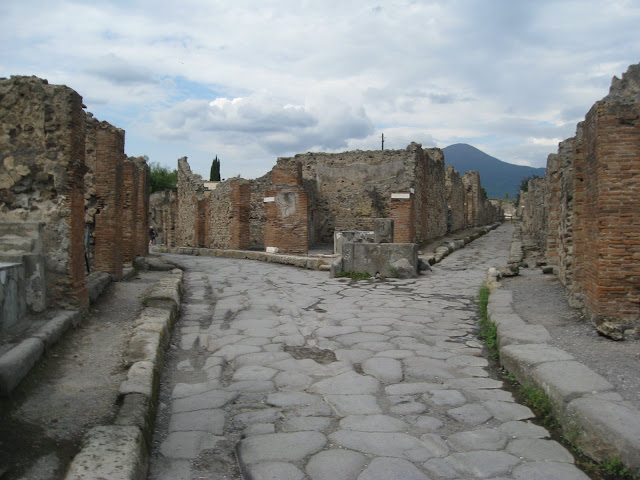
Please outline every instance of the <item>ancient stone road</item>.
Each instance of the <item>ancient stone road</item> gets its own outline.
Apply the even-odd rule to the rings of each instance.
[[[213,258],[169,256],[187,268],[183,315],[177,327],[164,378],[158,425],[149,479],[233,479],[243,474],[245,479],[324,480],[529,479],[581,480],[589,478],[574,466],[571,454],[548,436],[544,429],[526,421],[534,416],[528,408],[516,403],[499,381],[490,378],[480,342],[475,338],[476,320],[475,298],[489,267],[505,265],[512,234],[511,225],[505,225],[452,254],[416,280],[358,281],[330,279],[326,273],[248,261]]]

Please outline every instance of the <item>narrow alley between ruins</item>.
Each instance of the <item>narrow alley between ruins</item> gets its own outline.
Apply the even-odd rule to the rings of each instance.
[[[243,260],[167,255],[186,269],[184,303],[164,368],[149,479],[271,479],[288,480],[467,479],[476,478],[509,479],[544,478],[579,480],[589,478],[573,465],[573,455],[549,437],[546,430],[528,421],[534,416],[528,408],[518,404],[498,380],[492,378],[477,335],[476,297],[490,267],[506,264],[513,228],[508,223],[455,252],[420,278],[355,281],[329,277],[326,273]]]

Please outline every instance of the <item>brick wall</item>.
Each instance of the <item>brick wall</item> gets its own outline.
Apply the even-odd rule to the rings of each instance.
[[[558,277],[568,289],[570,301],[576,306],[584,306],[590,318],[597,324],[606,321],[628,325],[640,322],[640,227],[640,106],[640,65],[632,65],[620,80],[614,77],[609,95],[595,104],[577,127],[576,136],[559,144],[558,154],[549,155],[546,178],[543,185],[536,183],[527,196],[546,189],[547,221],[548,234],[544,240],[548,262],[553,264]],[[537,220],[534,216],[527,216],[524,220],[526,228],[533,233],[545,229],[534,224]]]
[[[100,122],[87,113],[86,126],[86,139],[85,143],[87,171],[84,178],[85,184],[85,222],[89,228],[91,237],[91,270],[103,271],[121,278],[123,271],[122,249],[123,245],[122,234],[123,225],[122,218],[122,191],[124,152],[124,131],[113,126],[106,122]]]
[[[480,225],[479,221],[478,210],[480,201],[479,196],[481,195],[480,184],[480,177],[478,171],[470,171],[465,173],[462,179],[465,190],[465,203],[464,207],[465,213],[466,223],[468,227],[474,227]]]
[[[628,103],[622,99],[615,98],[596,103],[586,116],[584,124],[584,231],[585,252],[584,273],[585,305],[598,321],[614,317],[621,321],[629,320],[640,321],[640,96],[635,103]],[[640,66],[637,73],[640,80]]]
[[[42,222],[42,251],[46,259],[46,297],[48,306],[87,307],[88,293],[85,286],[84,241],[84,175],[86,171],[85,160],[85,116],[80,95],[68,87],[51,85],[37,77],[15,77],[0,80],[0,208],[3,222]]]
[[[309,223],[308,206],[308,196],[302,185],[302,166],[300,162],[294,159],[279,158],[276,165],[271,172],[273,187],[268,191],[264,201],[267,220],[265,226],[265,248],[277,248],[279,253],[298,254],[306,254],[308,250],[308,227]]]
[[[547,184],[545,178],[536,178],[528,182],[528,191],[520,195],[523,206],[523,230],[534,239],[541,251],[545,250],[547,242],[548,220],[546,196],[547,192]]]
[[[230,180],[231,188],[230,203],[231,205],[230,212],[232,220],[231,227],[231,240],[228,248],[237,249],[248,249],[251,243],[250,234],[251,189],[249,183],[245,181],[237,179]]]
[[[138,157],[129,157],[134,163],[137,173],[137,181],[138,179],[137,193],[138,197],[137,202],[137,208],[135,214],[135,224],[129,228],[136,228],[136,234],[134,248],[136,256],[144,256],[148,255],[149,237],[149,186],[150,170],[144,158]]]
[[[417,151],[414,187],[415,195],[415,237],[412,241],[417,243],[444,235],[447,231],[447,210],[445,180],[444,155],[441,149],[436,148],[422,149],[418,144],[411,144]]]
[[[415,243],[416,232],[415,195],[409,192],[398,192],[391,195],[390,206],[390,217],[394,222],[394,243]]]

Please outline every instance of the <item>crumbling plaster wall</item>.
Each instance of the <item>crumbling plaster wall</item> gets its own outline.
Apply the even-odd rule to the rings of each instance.
[[[177,196],[176,192],[169,190],[155,192],[150,195],[150,224],[156,232],[156,243],[165,245],[171,247],[177,246],[176,233],[176,229],[178,214]]]
[[[42,222],[42,249],[46,254],[47,305],[88,306],[88,293],[84,283],[85,271],[83,249],[84,221],[85,127],[85,114],[80,95],[66,86],[49,85],[47,81],[33,77],[16,76],[9,79],[0,79],[0,210],[4,222]]]
[[[199,228],[198,221],[201,216],[199,209],[203,205],[198,202],[203,200],[205,190],[202,177],[192,173],[186,157],[183,157],[178,160],[178,171],[177,192],[178,204],[177,237],[178,245],[195,247],[204,246],[199,244],[198,233]]]

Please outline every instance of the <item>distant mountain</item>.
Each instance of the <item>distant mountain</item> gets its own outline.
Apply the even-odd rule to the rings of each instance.
[[[445,160],[445,166],[452,165],[462,175],[471,170],[477,170],[480,174],[482,186],[486,191],[489,198],[503,198],[507,192],[511,198],[516,198],[522,178],[534,175],[541,177],[545,176],[546,169],[515,165],[497,159],[468,144],[455,144],[444,148]]]

